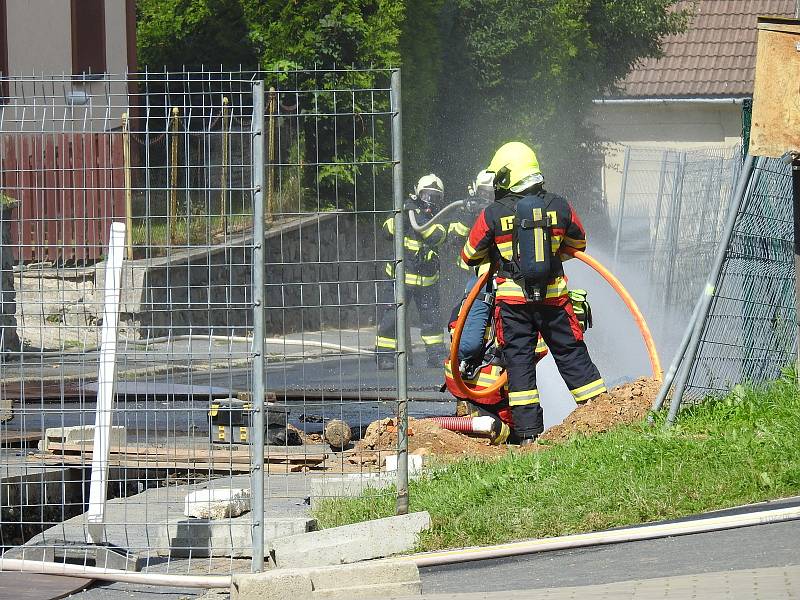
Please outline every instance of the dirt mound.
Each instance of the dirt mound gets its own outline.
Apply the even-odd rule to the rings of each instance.
[[[643,419],[647,414],[660,388],[660,381],[648,378],[641,378],[631,383],[615,388],[591,400],[575,409],[562,423],[549,429],[542,434],[539,439],[548,442],[563,442],[576,434],[591,435],[607,431],[615,426],[634,423]]]
[[[489,445],[488,441],[443,429],[436,423],[430,420],[409,418],[409,452],[414,453],[431,454],[442,457],[453,458],[469,455],[474,456],[499,456],[506,453],[506,448]],[[397,427],[394,419],[385,419],[370,423],[362,439],[357,444],[355,449],[357,453],[380,451],[395,451],[397,446]]]
[[[660,382],[653,379],[641,378],[631,383],[613,389],[577,408],[560,424],[549,429],[539,438],[543,442],[560,443],[577,434],[590,435],[607,431],[618,425],[634,423],[645,418],[660,387]],[[486,440],[443,429],[436,423],[430,420],[409,418],[409,452],[414,453],[429,454],[446,459],[454,459],[466,456],[498,457],[509,451],[503,446],[493,446]],[[371,423],[366,430],[364,436],[356,445],[353,455],[349,460],[355,464],[378,463],[379,457],[376,452],[395,452],[397,444],[397,433],[396,420],[390,418]],[[525,451],[538,451],[547,449],[547,445],[534,444],[525,448]]]

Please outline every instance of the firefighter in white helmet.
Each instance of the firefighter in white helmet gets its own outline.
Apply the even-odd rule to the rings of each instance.
[[[419,234],[408,223],[408,210],[404,211],[406,222],[403,242],[404,252],[406,295],[407,303],[412,301],[416,304],[420,317],[421,337],[426,349],[428,367],[441,367],[445,352],[443,323],[441,319],[439,281],[440,273],[439,250],[446,240],[447,232],[445,226],[435,223],[426,228],[425,226],[442,206],[444,188],[441,179],[433,173],[419,178],[407,207],[414,212],[416,223],[424,228]],[[384,281],[379,288],[378,302],[383,308],[378,324],[376,346],[379,368],[388,369],[394,367],[394,356],[397,346],[395,315],[391,307],[394,301],[393,287],[391,281]],[[390,216],[382,224],[383,233],[390,238],[394,238],[394,217]],[[395,264],[388,261],[385,265],[385,273],[389,278],[394,277]]]

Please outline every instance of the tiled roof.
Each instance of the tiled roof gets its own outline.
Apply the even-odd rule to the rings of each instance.
[[[665,38],[662,59],[644,59],[629,75],[620,86],[622,93],[614,96],[641,98],[710,97],[731,97],[751,95],[753,90],[756,44],[756,25],[758,16],[794,16],[795,0],[700,0],[696,6],[695,14],[686,33]]]

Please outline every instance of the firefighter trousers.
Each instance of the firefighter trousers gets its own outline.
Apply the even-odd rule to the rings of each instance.
[[[421,337],[428,353],[437,357],[444,352],[444,344],[443,325],[441,317],[439,284],[426,286],[406,285],[406,299],[408,306],[413,302],[416,306],[420,317]],[[378,293],[378,301],[381,307],[377,332],[377,341],[376,345],[379,350],[393,350],[397,348],[395,311],[392,305],[394,300],[393,282],[380,282]]]
[[[577,403],[584,402],[606,391],[604,382],[590,356],[583,338],[583,333],[568,298],[557,305],[538,303],[511,304],[499,302],[502,332],[503,357],[508,373],[509,398],[516,430],[521,437],[533,437],[543,431],[543,416],[536,384],[536,369],[535,350],[537,342],[537,334],[541,335],[551,352],[560,373]]]

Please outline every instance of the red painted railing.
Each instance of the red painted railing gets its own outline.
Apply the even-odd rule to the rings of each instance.
[[[4,134],[0,140],[0,191],[21,202],[13,214],[12,233],[16,242],[17,258],[26,261],[90,261],[99,259],[105,252],[111,221],[124,218],[124,185],[122,133],[62,133],[58,134]]]

